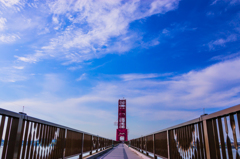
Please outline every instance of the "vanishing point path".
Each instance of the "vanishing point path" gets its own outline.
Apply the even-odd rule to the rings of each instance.
[[[104,155],[97,158],[99,159],[143,159],[134,152],[128,148],[129,147],[124,144],[119,144],[119,145],[115,147],[111,150],[108,152],[104,154],[102,154]]]

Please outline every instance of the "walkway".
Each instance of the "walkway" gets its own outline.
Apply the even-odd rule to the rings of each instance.
[[[107,153],[102,156],[101,156],[96,159],[142,159],[142,158],[132,151],[124,144],[120,144],[116,147],[115,147]]]

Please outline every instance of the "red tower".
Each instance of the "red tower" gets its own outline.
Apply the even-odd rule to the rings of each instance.
[[[126,127],[126,99],[122,99],[120,100],[119,98],[118,105],[118,129],[116,131],[116,141],[123,141],[128,141],[128,135]],[[125,137],[124,138],[123,140],[122,139],[120,140],[121,137]]]

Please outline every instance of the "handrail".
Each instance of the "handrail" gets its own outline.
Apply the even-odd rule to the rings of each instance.
[[[87,134],[101,137],[101,136],[93,134],[83,131],[72,128],[65,126],[54,123],[44,120],[33,117],[26,115],[25,115],[18,113],[14,112],[4,109],[0,108],[0,115],[4,115],[13,117],[20,118],[22,115],[23,117],[23,119],[28,120],[34,122],[40,123],[52,126],[64,129],[66,129],[77,132]],[[103,136],[102,138],[104,138]]]
[[[159,157],[172,159],[179,158],[199,158],[203,159],[220,158],[233,158],[233,148],[236,152],[236,155],[240,156],[238,153],[238,145],[239,145],[236,133],[236,129],[240,130],[240,105],[237,105],[208,115],[202,115],[201,117],[179,124],[156,132],[137,138],[130,140],[125,143],[143,152],[144,150],[148,156],[148,153],[152,153],[156,159],[158,155]],[[233,141],[232,143],[230,140],[231,136]],[[229,152],[227,154],[225,149]]]
[[[32,117],[25,114],[19,113],[14,112],[0,108],[0,120],[1,118],[0,127],[0,137],[3,142],[2,153],[2,158],[11,158],[15,159],[36,158],[67,158],[79,155],[79,158],[82,158],[83,153],[88,153],[88,151],[91,155],[93,150],[100,151],[118,143],[116,141],[96,135],[86,132],[68,127],[47,121]]]

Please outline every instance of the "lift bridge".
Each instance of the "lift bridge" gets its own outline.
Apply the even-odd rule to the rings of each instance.
[[[118,127],[116,131],[116,140],[111,139],[85,132],[61,125],[35,118],[23,113],[17,113],[0,108],[0,136],[1,140],[0,155],[0,159],[63,159],[68,158],[77,159],[87,158],[112,159],[138,159],[142,158],[183,159],[239,159],[240,133],[240,105],[234,106],[221,111],[210,114],[205,114],[197,118],[141,137],[128,140],[128,132],[126,128],[126,99],[118,100]]]

